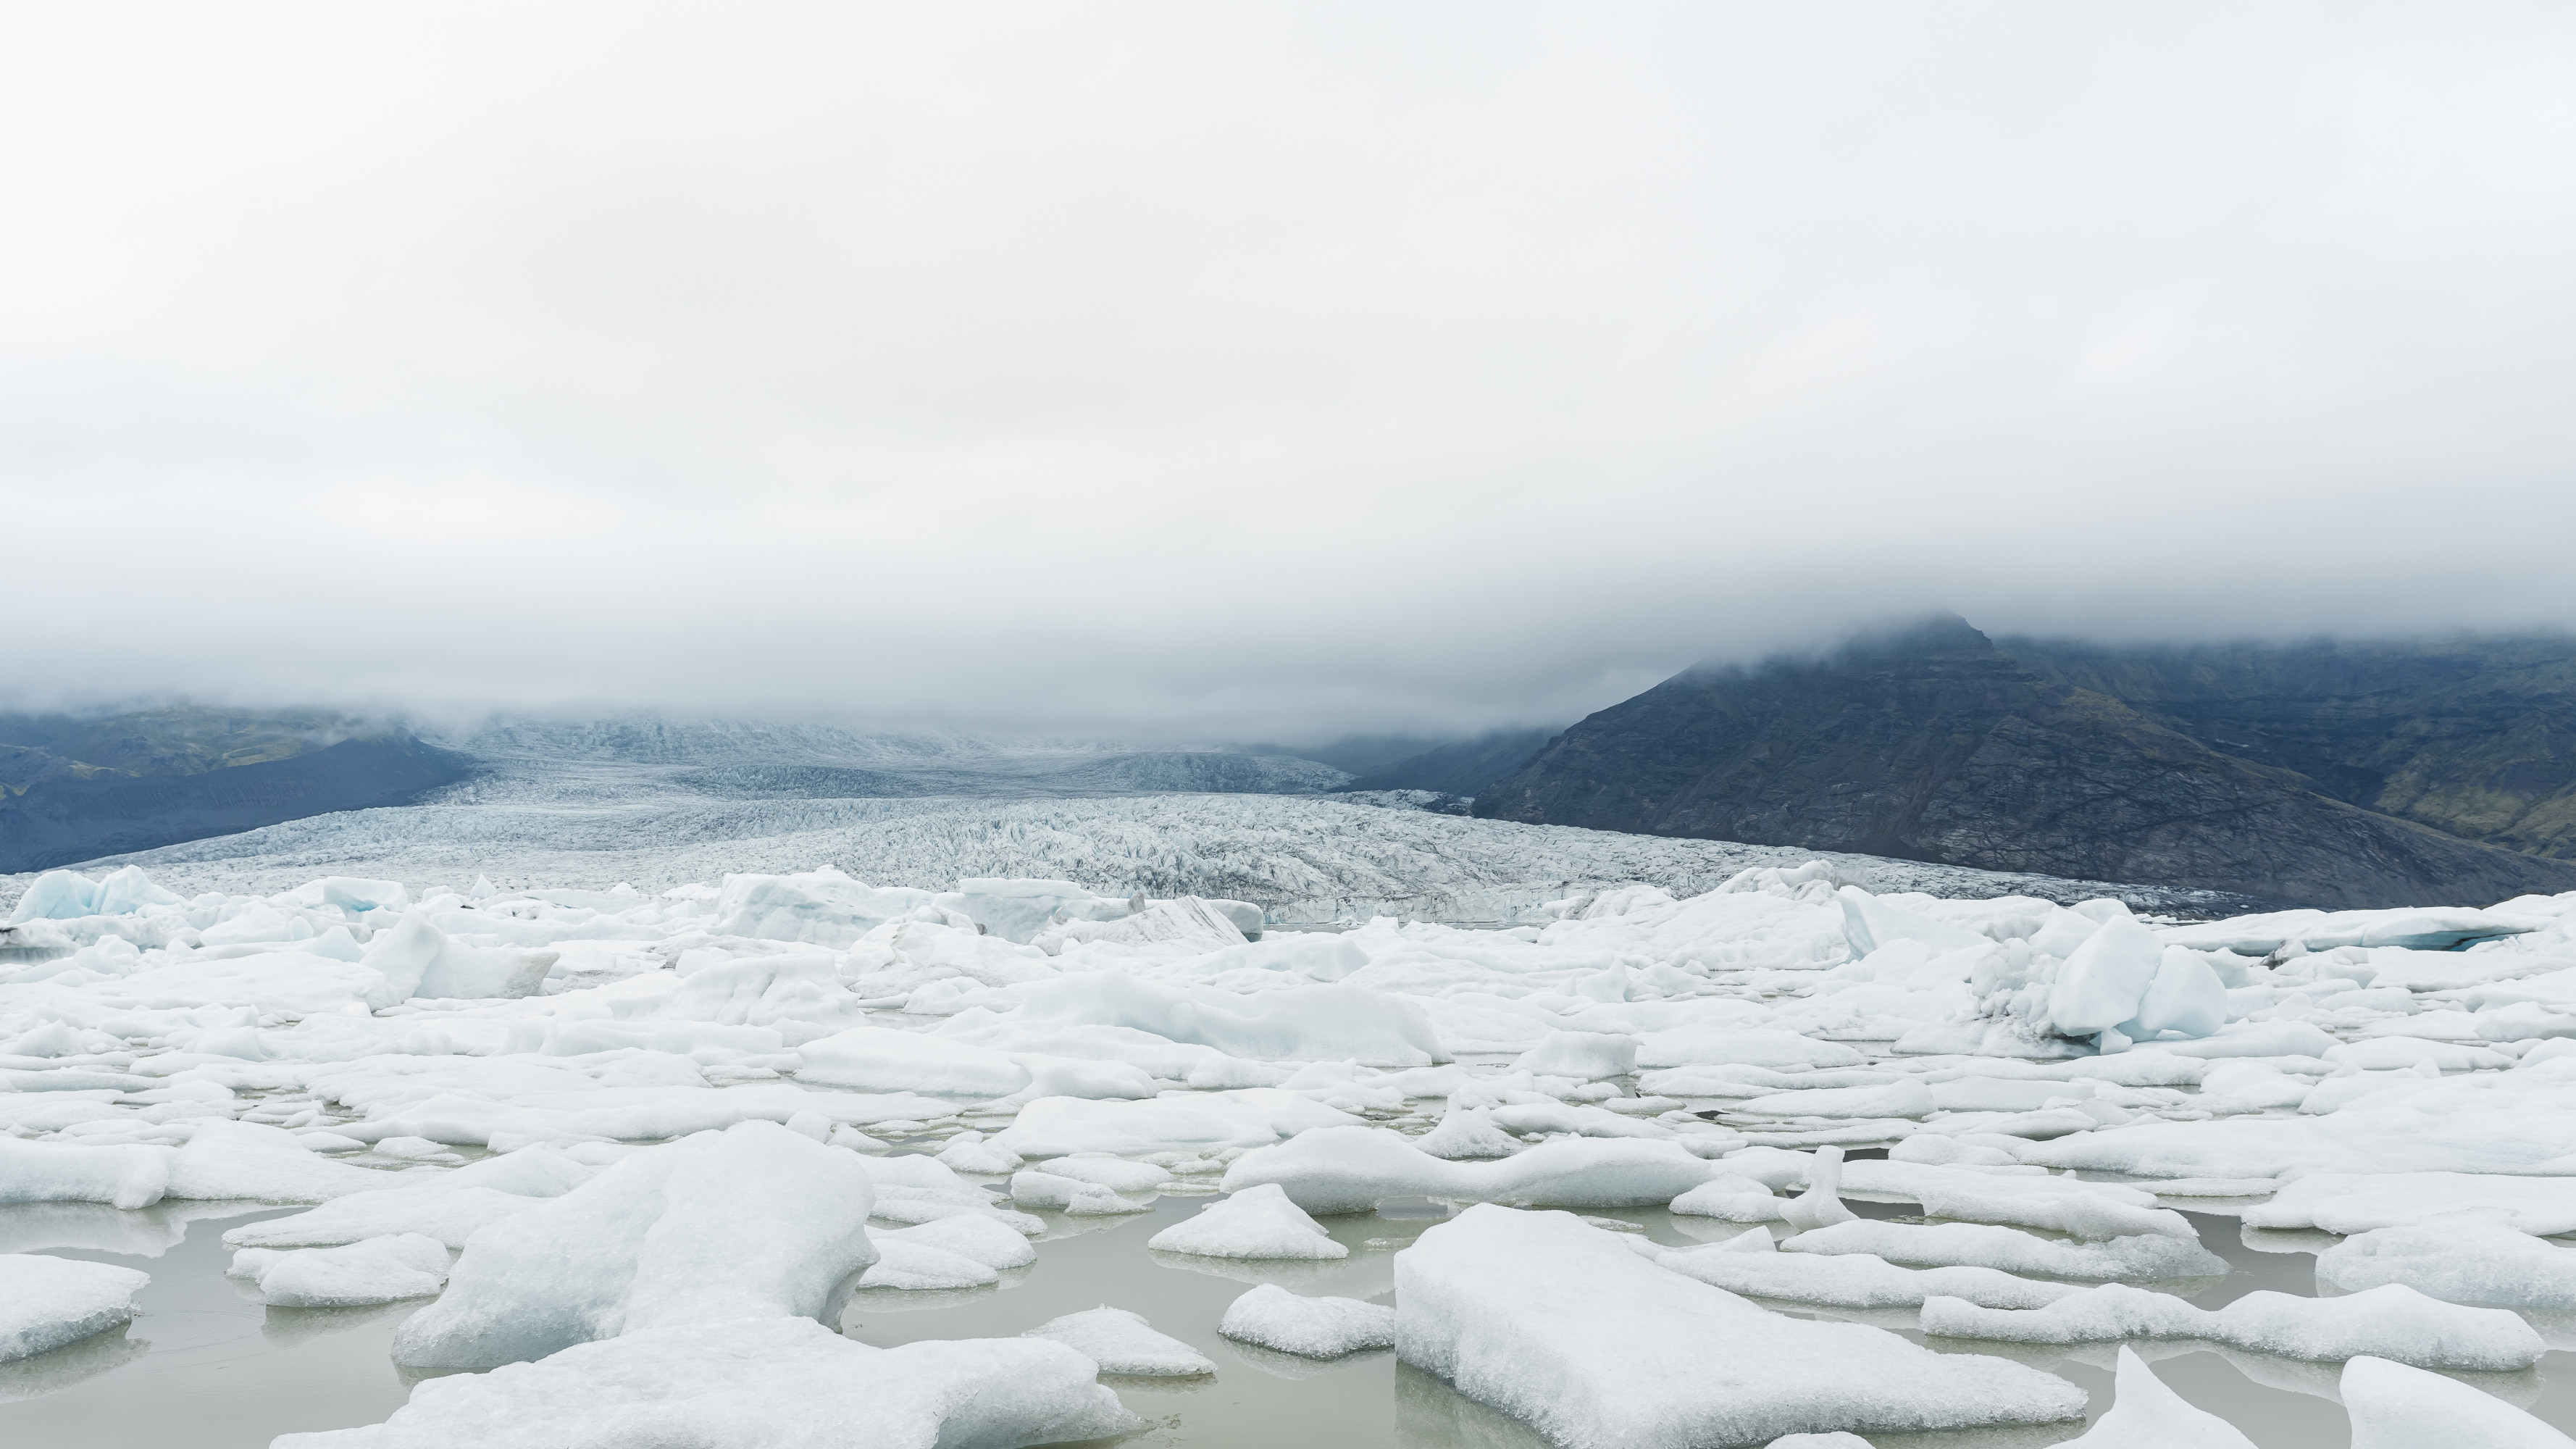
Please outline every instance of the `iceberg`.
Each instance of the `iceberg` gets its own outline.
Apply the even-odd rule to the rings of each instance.
[[[651,1328],[699,1329],[729,1320],[787,1315],[822,1321],[836,1316],[876,1254],[865,1230],[873,1189],[859,1159],[767,1122],[753,1121],[719,1132],[705,1132],[625,1159],[560,1197],[488,1225],[470,1237],[440,1300],[406,1321],[393,1342],[397,1362],[422,1368],[485,1368],[544,1357],[574,1345]]]

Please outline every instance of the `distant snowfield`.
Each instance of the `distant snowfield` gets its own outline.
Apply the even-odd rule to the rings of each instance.
[[[2220,893],[2127,887],[1727,842],[1659,838],[1481,820],[1301,793],[1112,793],[1155,780],[1187,782],[1225,761],[1295,779],[1269,757],[1085,750],[967,758],[932,745],[865,755],[829,739],[803,759],[769,739],[729,751],[723,738],[614,748],[593,739],[519,741],[509,754],[489,753],[490,773],[414,806],[336,813],[109,859],[104,865],[140,864],[175,890],[270,894],[334,872],[463,886],[479,874],[504,887],[606,888],[622,882],[649,892],[737,873],[786,873],[830,865],[871,884],[937,888],[977,876],[1065,878],[1110,894],[1218,896],[1261,904],[1273,924],[1313,924],[1383,915],[1452,922],[1495,922],[1574,891],[1631,881],[1696,895],[1743,869],[1828,858],[1878,889],[1970,897],[2023,894],[2068,901],[2111,894],[2148,908],[2204,915],[2246,904]],[[856,798],[796,798],[786,790],[852,788],[891,792]],[[32,876],[0,877],[0,908],[14,902]],[[1308,780],[1334,784],[1340,773],[1316,765]]]

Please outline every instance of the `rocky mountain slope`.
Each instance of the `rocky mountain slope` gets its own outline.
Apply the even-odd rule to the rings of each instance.
[[[1778,660],[1753,668],[1695,669],[1573,726],[1523,768],[1480,792],[1475,813],[1499,819],[1853,851],[1985,868],[2194,886],[2332,907],[2501,899],[2525,892],[2576,889],[2576,864],[2505,847],[2554,845],[2571,713],[2551,683],[2576,650],[2539,641],[2477,646],[2132,651],[2019,643],[2009,651],[1953,616],[1853,644],[1821,660]],[[2441,828],[2497,827],[2501,845]]]
[[[471,762],[398,731],[318,712],[272,714],[182,707],[87,719],[56,715],[0,715],[0,871],[23,871],[241,831],[325,812],[400,804],[468,775]]]
[[[2230,756],[2298,772],[2321,794],[2471,839],[2557,859],[2576,859],[2576,640],[2546,637],[2409,643],[2341,643],[2116,650],[2065,641],[2003,639],[1998,647],[2053,682],[2105,694]]]

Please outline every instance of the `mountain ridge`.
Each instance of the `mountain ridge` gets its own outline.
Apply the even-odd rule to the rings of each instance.
[[[1953,615],[1855,641],[1818,660],[1777,659],[1749,667],[1697,666],[1567,729],[1526,765],[1479,794],[1475,813],[1489,818],[1843,850],[1969,866],[2125,881],[2154,880],[2320,905],[2427,904],[2576,888],[2576,865],[2473,840],[2337,797],[2289,766],[2216,748],[2191,733],[2187,715],[2144,709],[2118,692],[2118,671],[2065,647],[2035,668]]]

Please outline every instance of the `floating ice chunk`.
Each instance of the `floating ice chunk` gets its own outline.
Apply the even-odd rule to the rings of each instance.
[[[1041,929],[1060,919],[1111,921],[1132,914],[1136,904],[1065,880],[971,877],[958,880],[956,891],[945,902],[993,934],[1013,943],[1028,944]]]
[[[137,1314],[132,1297],[149,1282],[149,1274],[133,1269],[37,1254],[0,1254],[0,1363],[41,1354],[126,1323]]]
[[[2511,1176],[2452,1172],[2403,1172],[2395,1173],[2313,1173],[2290,1180],[2266,1203],[2247,1207],[2243,1216],[2247,1227],[2316,1230],[2348,1235],[2417,1224],[2467,1210],[2489,1211],[2500,1224],[2537,1237],[2576,1233],[2576,1178]]]
[[[1845,1044],[1815,1040],[1793,1032],[1700,1025],[1686,1025],[1647,1034],[1640,1039],[1636,1060],[1639,1067],[1664,1068],[1704,1065],[1746,1065],[1778,1070],[1858,1067],[1868,1060],[1863,1053]]]
[[[2195,1229],[2178,1213],[2158,1207],[2155,1197],[2134,1187],[2086,1182],[2030,1170],[2009,1174],[1894,1160],[1848,1164],[1844,1173],[1845,1185],[1852,1192],[1909,1198],[1921,1204],[1926,1217],[2044,1229],[2091,1241],[2143,1234],[2196,1238]]]
[[[468,1186],[440,1192],[413,1187],[356,1193],[324,1204],[306,1213],[235,1228],[224,1234],[227,1245],[263,1248],[333,1246],[389,1235],[417,1234],[458,1249],[482,1226],[539,1206],[545,1199]]]
[[[1845,1119],[1918,1118],[1937,1110],[1932,1088],[1919,1080],[1909,1079],[1881,1086],[1825,1087],[1775,1093],[1736,1103],[1733,1110],[1743,1115]]]
[[[1059,1317],[1026,1331],[1022,1336],[1065,1344],[1097,1364],[1101,1373],[1126,1376],[1193,1377],[1215,1373],[1215,1364],[1192,1346],[1154,1330],[1141,1314],[1105,1306]]]
[[[1732,1292],[1771,1299],[1853,1309],[1916,1308],[1929,1296],[1953,1297],[1991,1307],[2036,1308],[2083,1290],[2070,1285],[2039,1282],[1989,1268],[1962,1266],[1910,1270],[1866,1254],[1830,1256],[1777,1253],[1766,1230],[1757,1229],[1738,1239],[1697,1248],[1659,1252],[1652,1259],[1667,1269]]]
[[[992,1217],[959,1215],[893,1231],[871,1231],[871,1239],[883,1249],[888,1243],[903,1242],[936,1248],[998,1270],[1028,1266],[1036,1260],[1036,1250],[1022,1234]]]
[[[1673,1199],[1667,1209],[1677,1215],[1709,1217],[1739,1223],[1764,1223],[1786,1220],[1787,1201],[1775,1196],[1766,1185],[1751,1179],[1728,1174],[1714,1177]]]
[[[1586,1081],[1633,1074],[1637,1066],[1639,1042],[1634,1036],[1594,1032],[1550,1031],[1539,1043],[1514,1060],[1510,1069],[1542,1076],[1561,1076]]]
[[[997,1175],[1017,1171],[1025,1162],[1021,1157],[994,1144],[982,1132],[966,1131],[950,1137],[936,1159],[956,1172],[984,1175]]]
[[[1345,983],[1281,989],[1245,996],[1216,988],[1145,981],[1116,972],[1084,972],[1017,987],[1022,1003],[1012,1020],[1129,1027],[1175,1042],[1206,1046],[1229,1055],[1256,1060],[1348,1060],[1379,1067],[1420,1067],[1450,1060],[1420,1006],[1404,998]]]
[[[159,1202],[167,1190],[171,1149],[141,1145],[90,1145],[0,1137],[0,1203],[96,1202],[122,1209],[139,1209]]]
[[[2449,951],[2471,942],[2533,932],[2544,922],[2502,912],[2457,908],[2402,908],[2328,913],[2311,909],[2247,916],[2160,931],[2167,942],[2202,950],[2228,950],[2240,955],[2265,956],[2293,943],[2310,952],[2350,946]]]
[[[1107,1216],[1150,1211],[1149,1206],[1124,1199],[1106,1186],[1038,1170],[1022,1170],[1012,1176],[1009,1188],[1015,1206],[1024,1209],[1052,1209],[1078,1216]]]
[[[879,1258],[863,1273],[858,1283],[862,1289],[913,1291],[948,1290],[986,1286],[997,1282],[1000,1274],[990,1265],[932,1243],[906,1239],[896,1234],[872,1234]],[[990,1221],[986,1219],[957,1218],[950,1221]]]
[[[559,957],[555,952],[471,947],[449,938],[434,925],[426,909],[408,912],[398,925],[370,940],[360,964],[383,977],[382,999],[369,1003],[383,1008],[414,996],[435,999],[521,998],[535,993]]]
[[[2061,965],[2048,997],[2048,1016],[2060,1033],[2075,1035],[2097,1032],[2134,1019],[2163,962],[2164,944],[2153,932],[2129,918],[2109,922],[2090,934]]]
[[[304,1213],[236,1227],[224,1233],[224,1244],[237,1248],[326,1247],[391,1235],[419,1234],[456,1249],[485,1224],[525,1211],[588,1181],[594,1171],[551,1148],[529,1147],[502,1157],[489,1158],[449,1173],[397,1177],[392,1186],[340,1196]]]
[[[932,892],[908,887],[869,887],[829,867],[814,872],[784,875],[726,874],[707,928],[716,934],[844,948],[884,922],[905,916],[931,902]]]
[[[2124,1345],[2117,1352],[2114,1405],[2086,1433],[2069,1443],[2097,1449],[2255,1449],[2253,1442],[2223,1419],[2196,1408],[2164,1384],[2136,1352]]]
[[[1129,1062],[1078,1059],[1030,1054],[1018,1059],[1031,1075],[1022,1095],[1029,1098],[1059,1097],[1101,1099],[1112,1098],[1139,1100],[1156,1096],[1161,1086],[1143,1069]]]
[[[1128,1161],[1102,1153],[1081,1153],[1050,1159],[1045,1170],[1055,1175],[1101,1186],[1118,1192],[1137,1193],[1156,1191],[1172,1181],[1172,1173],[1150,1163]]]
[[[2377,1071],[2411,1068],[2430,1060],[2442,1072],[2511,1067],[2514,1059],[2493,1050],[2403,1036],[2390,1036],[2334,1045],[2319,1053],[2324,1060],[2335,1065]]]
[[[1808,1187],[1801,1195],[1782,1206],[1780,1219],[1802,1232],[1855,1220],[1858,1216],[1840,1201],[1839,1190],[1844,1163],[1843,1149],[1829,1145],[1818,1149],[1808,1173]]]
[[[817,1144],[772,1123],[752,1120],[722,1132],[707,1132],[628,1157],[581,1186],[535,1209],[492,1223],[469,1240],[444,1297],[403,1324],[393,1344],[397,1362],[422,1367],[479,1368],[544,1357],[571,1344],[674,1324],[696,1329],[721,1321],[783,1314],[822,1319],[838,1314],[848,1287],[876,1256],[864,1227],[873,1194],[861,1157]]]
[[[2227,1263],[2192,1239],[2143,1235],[2086,1243],[2042,1239],[2014,1228],[1957,1223],[1912,1224],[1860,1219],[1800,1234],[1781,1244],[1784,1251],[1816,1253],[1863,1253],[1914,1266],[1986,1266],[2005,1271],[2077,1279],[2123,1279],[2152,1280],[2224,1275]]]
[[[1645,1138],[1665,1138],[1672,1135],[1670,1127],[1592,1106],[1551,1100],[1540,1102],[1516,1102],[1488,1109],[1488,1116],[1493,1125],[1507,1133],[1536,1134],[1572,1133],[1590,1136]]]
[[[558,1449],[567,1444],[732,1444],[745,1426],[757,1426],[762,1449],[971,1449],[1090,1440],[1141,1427],[1096,1380],[1097,1365],[1070,1347],[1038,1340],[954,1340],[872,1349],[806,1318],[769,1317],[710,1324],[675,1324],[572,1347],[537,1362],[428,1380],[383,1425],[280,1437],[272,1449],[450,1449],[469,1442],[481,1449]]]
[[[1628,1207],[1664,1204],[1713,1177],[1718,1169],[1669,1140],[1564,1138],[1542,1143],[1500,1161],[1450,1162],[1430,1156],[1397,1132],[1347,1126],[1310,1131],[1277,1146],[1247,1153],[1229,1167],[1223,1183],[1230,1192],[1269,1182],[1282,1186],[1290,1199],[1308,1211],[1334,1213],[1365,1211],[1390,1198],[1412,1196],[1557,1207]]]
[[[1248,944],[1246,936],[1230,916],[1200,898],[1185,896],[1155,903],[1143,910],[1109,921],[1070,920],[1050,925],[1031,938],[1029,943],[1049,956],[1061,955],[1070,948],[1094,948],[1084,954],[1096,965],[1103,956],[1123,960],[1182,960]]]
[[[1898,940],[1918,941],[1940,953],[1992,944],[1991,939],[1975,931],[1935,920],[1897,906],[1848,884],[1837,889],[1844,933],[1853,959],[1857,961]]]
[[[20,897],[6,923],[13,926],[33,921],[78,919],[96,914],[99,891],[98,883],[79,873],[67,870],[48,870],[38,875]]]
[[[2221,1028],[2227,1016],[2226,988],[2213,968],[2197,952],[2174,946],[2166,946],[2154,975],[2141,1000],[2134,1020],[2123,1024],[2123,1033],[2139,1040],[2153,1040],[2160,1032],[2173,1031],[2194,1037],[2205,1037]]]
[[[2309,1021],[2249,1022],[2231,1023],[2210,1036],[2190,1041],[2157,1042],[2156,1050],[2174,1055],[2209,1060],[2237,1057],[2319,1057],[2338,1044],[2337,1039]]]
[[[795,1074],[802,1080],[882,1092],[906,1091],[947,1096],[1000,1097],[1018,1092],[1030,1084],[1031,1072],[1006,1054],[938,1037],[875,1027],[861,1027],[809,1042],[798,1049],[802,1061]]]
[[[1986,1309],[1956,1298],[1928,1298],[1921,1312],[1926,1333],[2027,1343],[2070,1344],[2137,1338],[2199,1339],[2292,1358],[2335,1362],[2365,1354],[2428,1368],[2511,1370],[2537,1363],[2546,1346],[2527,1322],[2508,1310],[2447,1304],[2395,1284],[2344,1297],[2321,1300],[2268,1291],[2256,1291],[2215,1310],[2206,1310],[2173,1296],[2111,1282],[2033,1310]]]
[[[1345,1258],[1349,1250],[1295,1204],[1278,1185],[1265,1183],[1232,1191],[1231,1195],[1202,1209],[1200,1213],[1159,1232],[1147,1242],[1151,1249],[1213,1257],[1245,1259],[1325,1260]]]
[[[1522,1148],[1521,1143],[1494,1123],[1490,1109],[1466,1107],[1453,1098],[1447,1106],[1438,1125],[1415,1140],[1415,1146],[1424,1153],[1446,1160],[1489,1160],[1511,1156]]]
[[[1303,1096],[1275,1088],[1250,1088],[1131,1101],[1046,1097],[1026,1105],[1010,1127],[992,1136],[991,1145],[1033,1159],[1096,1151],[1121,1156],[1139,1156],[1162,1151],[1205,1151],[1272,1144],[1306,1131],[1353,1123],[1354,1117]]]
[[[301,898],[306,901],[358,913],[380,910],[394,912],[403,911],[411,902],[404,885],[394,881],[339,876],[327,877],[304,888]]]
[[[1302,1296],[1266,1283],[1238,1297],[1224,1313],[1217,1330],[1224,1336],[1274,1350],[1320,1359],[1336,1358],[1353,1352],[1394,1347],[1396,1335],[1396,1309],[1351,1298]]]
[[[2344,1365],[2338,1389],[2350,1419],[2352,1449],[2423,1449],[2434,1444],[2464,1449],[2569,1449],[2576,1441],[2533,1416],[2481,1390],[2443,1376],[2374,1356],[2357,1356]]]
[[[98,883],[92,910],[97,915],[130,915],[155,906],[171,906],[183,904],[180,897],[156,884],[140,866],[128,865],[106,875]]]
[[[1368,966],[1368,954],[1336,934],[1296,933],[1225,948],[1210,953],[1188,966],[1192,975],[1212,977],[1239,970],[1261,970],[1302,977],[1317,983],[1334,983]]]
[[[2414,1226],[2381,1228],[2351,1236],[2318,1254],[2315,1267],[2318,1281],[2352,1293],[2395,1282],[2446,1302],[2576,1312],[2576,1254],[2472,1213],[2428,1219]]]
[[[860,1170],[869,1178],[875,1196],[869,1212],[875,1220],[914,1226],[969,1215],[992,1220],[1026,1236],[1044,1232],[1044,1221],[1029,1215],[996,1208],[986,1192],[961,1180],[942,1160],[914,1154],[859,1157]]]
[[[1510,1412],[1570,1449],[1682,1449],[1689,1445],[1761,1443],[1788,1433],[1839,1430],[1879,1433],[2063,1420],[2081,1413],[2083,1393],[2062,1379],[1998,1359],[1933,1353],[1882,1329],[1785,1317],[1648,1263],[1616,1236],[1592,1229],[1570,1215],[1478,1206],[1428,1231],[1396,1259],[1399,1353],[1406,1362],[1448,1380],[1464,1395]]]
[[[254,1280],[268,1304],[283,1307],[345,1307],[375,1304],[435,1295],[448,1277],[449,1260],[446,1246],[434,1238],[416,1233],[372,1238],[337,1247],[284,1250],[249,1248],[236,1252],[227,1275]]]
[[[202,1123],[169,1162],[166,1197],[213,1200],[231,1199],[315,1203],[388,1185],[388,1174],[322,1158],[309,1151],[295,1135],[274,1126],[214,1119]]]

